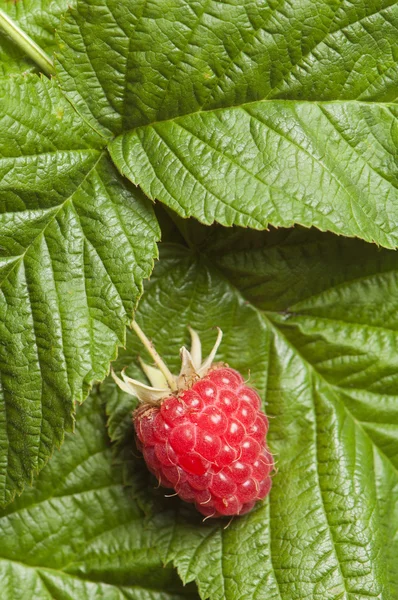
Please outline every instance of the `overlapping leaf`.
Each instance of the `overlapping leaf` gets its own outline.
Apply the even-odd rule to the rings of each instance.
[[[397,245],[397,187],[398,107],[394,105],[373,105],[358,103],[319,103],[274,101],[254,103],[233,108],[195,114],[137,129],[116,139],[110,146],[112,156],[122,173],[141,186],[150,197],[159,198],[182,216],[192,215],[208,225],[216,220],[224,225],[236,224],[262,229],[268,225],[287,226],[298,223],[365,239],[389,247]]]
[[[118,391],[110,381],[105,388],[110,416],[110,432],[113,438],[127,443],[128,480],[149,510],[149,522],[155,528],[164,559],[173,561],[185,581],[196,579],[203,598],[235,600],[242,598],[285,600],[351,598],[392,600],[397,595],[398,507],[398,390],[396,355],[398,262],[395,252],[379,251],[363,243],[310,232],[277,233],[253,235],[233,230],[205,238],[202,248],[210,257],[197,259],[179,247],[165,251],[140,304],[137,318],[172,368],[178,368],[178,348],[187,341],[186,324],[190,324],[204,334],[205,346],[210,347],[215,332],[208,328],[218,324],[226,333],[219,357],[246,374],[250,368],[250,380],[263,395],[271,421],[269,438],[278,466],[269,500],[248,516],[233,521],[226,530],[223,522],[201,524],[193,509],[152,490],[150,481],[137,474],[137,462],[131,447],[131,411],[135,401]],[[130,336],[128,348],[117,360],[120,369],[140,353],[139,343]],[[135,376],[140,373],[134,363],[129,367]]]
[[[104,379],[117,346],[124,343],[126,324],[130,322],[135,304],[141,292],[141,281],[150,274],[157,251],[158,227],[151,209],[141,194],[122,181],[103,149],[104,140],[81,120],[53,83],[34,77],[28,80],[12,80],[1,91],[0,199],[0,395],[1,413],[0,436],[0,504],[9,501],[47,460],[54,446],[62,441],[64,428],[71,428],[74,402],[84,400],[93,381]]]
[[[262,229],[271,224],[285,227],[297,222],[392,247],[397,246],[397,161],[398,127],[396,106],[398,63],[394,49],[398,22],[398,4],[387,0],[360,1],[353,3],[304,0],[300,2],[215,1],[129,2],[91,0],[77,3],[60,32],[59,76],[61,84],[87,119],[105,132],[119,135],[110,145],[110,153],[119,170],[153,198],[157,198],[184,217],[192,216],[209,225],[215,220],[225,225],[237,224]]]
[[[156,538],[146,530],[141,511],[121,482],[121,471],[114,465],[105,427],[104,410],[94,395],[78,412],[77,432],[74,436],[68,435],[62,453],[57,453],[38,478],[34,488],[28,491],[5,511],[0,512],[0,525],[2,533],[2,542],[0,554],[0,580],[2,600],[176,600],[198,598],[193,586],[184,588],[171,568],[163,568],[156,549]]]

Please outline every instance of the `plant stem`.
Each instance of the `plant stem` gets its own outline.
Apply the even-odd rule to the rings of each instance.
[[[132,327],[152,358],[155,363],[166,379],[169,386],[172,391],[177,391],[177,385],[174,377],[155,349],[152,343],[145,334],[136,322],[137,321],[133,321]]]
[[[55,74],[54,64],[48,55],[23,31],[19,27],[4,11],[0,9],[0,26],[16,44],[23,51],[38,65],[45,74],[50,75]]]

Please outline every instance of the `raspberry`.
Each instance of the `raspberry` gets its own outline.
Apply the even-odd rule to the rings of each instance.
[[[247,386],[238,372],[222,364],[211,365],[222,336],[220,331],[214,348],[209,358],[202,363],[199,338],[192,330],[192,349],[190,354],[184,347],[181,351],[183,363],[180,375],[176,377],[170,373],[138,326],[134,323],[136,331],[159,366],[159,371],[142,363],[145,372],[155,387],[151,388],[129,378],[122,372],[123,381],[112,373],[116,382],[125,390],[141,399],[142,403],[132,416],[139,444],[148,468],[163,486],[173,488],[182,500],[194,504],[198,511],[207,517],[241,515],[250,511],[257,501],[267,497],[271,487],[271,473],[274,465],[272,456],[266,444],[268,421],[261,409],[261,401],[256,391]]]

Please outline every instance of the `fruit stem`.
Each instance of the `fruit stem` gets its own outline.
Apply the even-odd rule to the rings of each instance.
[[[174,377],[155,349],[153,343],[149,340],[145,334],[136,322],[137,321],[133,321],[132,327],[142,343],[148,352],[159,369],[163,374],[166,379],[171,391],[176,392],[177,390],[177,385]]]
[[[16,44],[23,51],[38,65],[45,74],[50,75],[55,74],[54,64],[48,55],[12,20],[4,11],[0,9],[0,27]]]

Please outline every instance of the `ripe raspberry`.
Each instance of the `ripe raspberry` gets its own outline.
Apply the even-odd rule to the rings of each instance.
[[[185,348],[181,348],[182,368],[179,377],[173,377],[136,324],[134,328],[153,356],[161,371],[141,363],[151,383],[159,387],[151,388],[129,378],[122,372],[123,382],[113,373],[114,378],[120,387],[141,399],[142,403],[133,416],[138,445],[149,469],[164,487],[173,488],[181,499],[194,504],[199,512],[208,517],[244,514],[251,510],[257,501],[266,497],[270,490],[273,460],[266,443],[268,421],[261,409],[261,402],[257,393],[246,385],[238,372],[224,365],[211,365],[222,337],[221,330],[211,354],[202,364],[199,337],[191,330],[192,348],[190,354]]]

